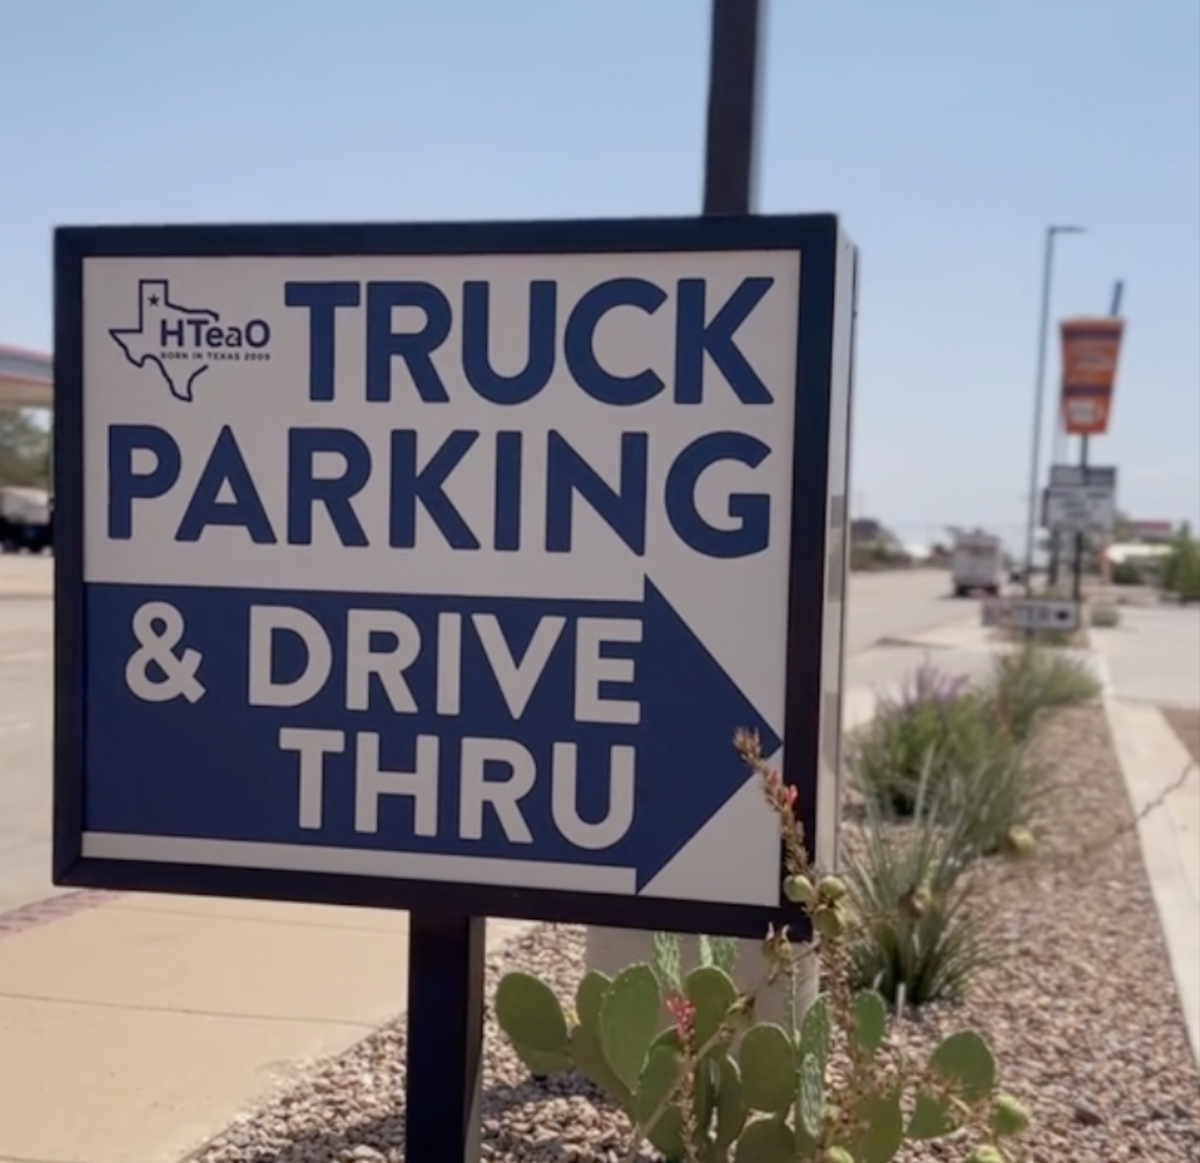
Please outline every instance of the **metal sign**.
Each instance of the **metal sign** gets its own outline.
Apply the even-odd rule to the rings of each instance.
[[[1117,317],[1066,319],[1060,323],[1063,365],[1061,399],[1064,426],[1066,433],[1080,435],[1099,435],[1105,433],[1109,425],[1116,374],[1125,321]]]
[[[1053,465],[1050,472],[1050,486],[1043,495],[1043,526],[1056,533],[1084,533],[1111,534],[1115,527],[1117,518],[1116,495],[1117,469],[1112,466],[1068,465]]]
[[[836,832],[836,773],[820,747],[838,705],[843,630],[836,574],[844,565],[854,252],[834,217],[481,225],[61,229],[56,238],[57,708],[55,883],[340,902],[757,936],[780,909],[779,835],[731,741],[736,728],[754,728],[792,786],[819,854]]]
[[[1045,493],[1045,527],[1057,533],[1089,533],[1110,534],[1116,525],[1116,505],[1113,491],[1104,487],[1085,486],[1080,488],[1050,489]]]
[[[982,603],[982,620],[984,626],[1007,629],[1032,630],[1057,630],[1069,632],[1078,629],[1080,622],[1080,604],[1071,600],[1020,598],[991,598]]]
[[[1057,464],[1050,467],[1050,489],[1067,489],[1087,487],[1096,488],[1106,488],[1115,492],[1117,485],[1117,467],[1107,466]]]

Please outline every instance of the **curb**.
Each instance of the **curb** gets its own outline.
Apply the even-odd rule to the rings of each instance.
[[[1200,877],[1188,863],[1187,839],[1180,834],[1180,813],[1187,817],[1187,808],[1180,809],[1171,800],[1200,777],[1197,766],[1155,704],[1124,701],[1113,696],[1110,683],[1102,700],[1129,807],[1135,815],[1145,811],[1135,827],[1144,868],[1158,912],[1159,927],[1176,986],[1181,1013],[1194,1060],[1200,1065],[1200,996],[1194,988],[1200,969],[1200,937],[1196,925],[1196,910],[1200,894]],[[1180,786],[1170,791],[1173,780],[1183,774]]]

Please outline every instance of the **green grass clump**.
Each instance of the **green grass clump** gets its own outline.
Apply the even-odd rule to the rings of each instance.
[[[967,689],[966,679],[942,674],[929,664],[924,664],[908,680],[897,698],[880,698],[873,720],[849,743],[847,761],[850,773],[862,794],[886,812],[905,817],[913,815],[922,781],[928,786],[928,794],[934,798],[952,771],[987,746],[990,725],[978,693]]]
[[[847,750],[850,770],[865,798],[866,824],[859,844],[847,846],[847,879],[852,904],[861,922],[849,947],[853,975],[859,988],[874,988],[899,1007],[959,996],[974,973],[996,955],[972,907],[972,878],[964,874],[984,855],[1029,853],[1042,788],[1027,748],[1046,711],[1091,701],[1101,687],[1081,659],[1031,643],[998,657],[986,682],[976,689],[924,666],[908,682],[901,697],[883,702],[876,718]]]
[[[912,820],[906,824],[886,816],[870,803],[861,846],[848,846],[846,872],[849,900],[858,920],[847,947],[852,977],[857,988],[873,988],[898,1009],[961,996],[969,981],[989,960],[992,953],[984,931],[970,906],[970,890],[962,875],[978,853],[973,821],[962,811],[951,818],[926,807],[923,792],[929,784],[923,780]]]
[[[986,691],[999,724],[1019,742],[1028,741],[1045,711],[1092,701],[1100,694],[1100,686],[1083,660],[1034,645],[1027,645],[997,657]]]

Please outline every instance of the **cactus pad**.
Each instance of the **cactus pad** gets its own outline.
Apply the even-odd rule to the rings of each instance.
[[[600,1011],[604,1000],[612,984],[611,979],[598,971],[588,971],[581,980],[576,992],[576,1012],[580,1022],[595,1029],[599,1028]]]
[[[739,1049],[739,1063],[746,1104],[752,1109],[774,1114],[786,1111],[795,1098],[795,1051],[791,1040],[781,1026],[767,1023],[753,1025],[745,1034]]]
[[[820,1071],[823,1077],[828,1057],[831,1029],[828,998],[824,994],[820,994],[809,1007],[802,1022],[799,1050],[801,1057],[812,1055],[816,1057]]]
[[[878,1050],[885,1038],[887,1021],[886,1005],[882,997],[874,991],[864,991],[857,994],[853,1000],[852,1007],[855,1030],[855,1040],[860,1050],[869,1055]]]
[[[939,1045],[930,1058],[930,1069],[951,1084],[959,1097],[967,1103],[979,1102],[991,1094],[995,1083],[995,1062],[985,1041],[975,1031],[963,1031],[948,1037]],[[906,1132],[908,1137],[914,1139],[934,1139],[951,1133],[958,1125],[958,1120],[951,1115],[950,1102],[923,1091],[918,1096]]]
[[[791,1163],[794,1158],[792,1132],[785,1120],[779,1117],[760,1119],[746,1125],[738,1139],[734,1154],[734,1163]]]
[[[855,1119],[860,1125],[851,1149],[855,1163],[889,1163],[903,1144],[905,1131],[900,1092],[896,1090],[886,1093],[875,1092],[866,1096],[856,1107]]]
[[[682,1159],[686,1154],[683,1137],[683,1121],[676,1105],[669,1103],[651,1126],[647,1124],[674,1089],[679,1076],[681,1056],[668,1045],[659,1044],[650,1051],[638,1081],[635,1105],[637,1120],[652,1145],[669,1159]]]
[[[978,1102],[990,1096],[995,1086],[996,1076],[995,1062],[988,1045],[977,1032],[966,1030],[947,1037],[934,1051],[930,1060],[931,1069],[955,1084],[961,1098],[968,1103]]]
[[[685,994],[695,1007],[694,1047],[698,1050],[717,1032],[738,996],[737,988],[732,979],[724,970],[712,965],[695,968],[687,976],[685,984]]]
[[[633,1118],[633,1097],[631,1089],[624,1084],[612,1070],[601,1048],[598,1029],[581,1023],[572,1029],[570,1037],[571,1043],[571,1055],[578,1070],[591,1082],[605,1093]]]
[[[636,1088],[647,1058],[647,1053],[658,1029],[661,998],[657,979],[648,965],[634,965],[624,971],[615,979],[602,1004],[599,1023],[600,1045],[610,1067],[620,1081],[631,1090]]]
[[[727,1153],[744,1127],[747,1111],[740,1069],[737,1063],[724,1053],[713,1060],[717,1071],[717,1089],[715,1099],[716,1114],[713,1152],[715,1157],[724,1160]]]
[[[497,987],[494,1000],[494,1011],[499,1024],[514,1045],[545,1054],[562,1056],[568,1053],[569,1035],[565,1017],[558,999],[550,988],[535,976],[522,972],[511,972],[503,977]]]
[[[567,1073],[575,1063],[569,1053],[557,1053],[524,1046],[518,1042],[510,1040],[510,1044],[531,1074],[536,1078],[543,1078],[558,1073]]]
[[[803,1056],[800,1063],[798,1104],[802,1128],[812,1139],[819,1140],[823,1131],[824,1087],[824,1070],[815,1053],[810,1053]]]

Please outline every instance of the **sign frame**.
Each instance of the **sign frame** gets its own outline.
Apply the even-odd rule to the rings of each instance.
[[[59,228],[55,235],[56,549],[53,881],[62,886],[409,909],[620,927],[760,936],[769,923],[789,923],[800,938],[807,928],[801,911],[780,894],[777,907],[394,878],[353,874],[119,859],[83,854],[88,789],[85,761],[88,724],[84,676],[89,637],[84,584],[84,466],[83,269],[90,258],[242,258],[635,254],[777,250],[797,252],[803,268],[799,289],[791,498],[784,715],[778,733],[787,740],[782,777],[799,791],[797,808],[812,855],[839,816],[840,778],[822,754],[823,705],[840,707],[845,613],[825,598],[836,576],[843,591],[849,538],[834,526],[849,510],[849,428],[857,284],[857,252],[834,215],[783,216],[520,222],[313,225],[112,226]],[[823,677],[833,673],[837,699],[822,699]]]

